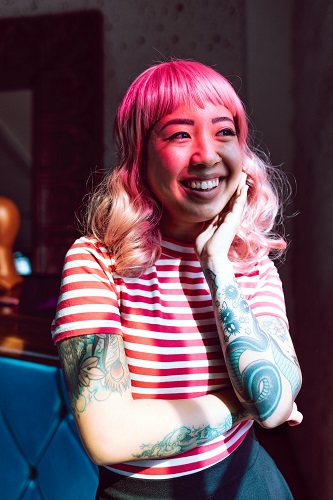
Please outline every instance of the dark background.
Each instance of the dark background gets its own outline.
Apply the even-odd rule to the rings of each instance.
[[[270,151],[272,162],[287,172],[294,189],[293,203],[288,214],[299,213],[286,222],[291,241],[286,261],[279,269],[284,283],[291,330],[305,380],[297,402],[304,415],[302,426],[272,432],[270,444],[279,464],[293,486],[296,498],[330,500],[333,496],[333,432],[332,402],[333,370],[331,361],[333,325],[332,309],[333,185],[333,3],[329,0],[283,0],[276,2],[260,0],[75,0],[58,2],[54,0],[0,0],[0,70],[2,77],[1,91],[30,91],[18,105],[18,123],[21,128],[20,112],[31,110],[31,119],[27,121],[29,141],[21,143],[19,153],[4,131],[6,121],[0,106],[0,195],[12,197],[22,211],[22,227],[15,247],[32,257],[35,273],[58,274],[65,247],[75,234],[73,213],[86,191],[89,174],[113,166],[112,124],[116,106],[133,78],[152,63],[170,56],[192,58],[214,66],[228,77],[244,101],[262,148]],[[83,13],[91,20],[86,24],[85,17],[75,16],[66,31],[55,26],[59,14]],[[31,75],[17,83],[3,82],[4,71],[11,67],[16,75]],[[3,21],[19,20],[18,28],[4,29]],[[42,23],[39,16],[48,16]]]

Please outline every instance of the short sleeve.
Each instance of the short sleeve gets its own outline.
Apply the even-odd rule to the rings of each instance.
[[[64,263],[60,290],[55,317],[52,323],[52,338],[55,343],[70,337],[92,334],[104,334],[109,333],[122,334],[117,291],[112,274],[112,267],[114,263],[111,256],[102,245],[91,239],[83,237],[76,241],[66,254]]]
[[[283,289],[281,280],[277,269],[273,261],[267,255],[256,263],[251,272],[244,274],[236,275],[239,284],[250,305],[252,311],[256,317],[267,315],[276,316],[283,320],[288,327],[288,322]]]

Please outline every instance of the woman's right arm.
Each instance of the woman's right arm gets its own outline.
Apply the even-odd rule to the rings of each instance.
[[[122,336],[115,334],[98,334],[81,336],[63,340],[58,343],[59,354],[72,410],[81,439],[91,459],[96,463],[102,465],[142,459],[152,459],[169,457],[187,451],[224,433],[240,421],[251,418],[243,409],[232,389],[224,390],[219,393],[211,394],[192,399],[171,400],[141,399],[134,400],[132,396],[130,374],[128,369]]]

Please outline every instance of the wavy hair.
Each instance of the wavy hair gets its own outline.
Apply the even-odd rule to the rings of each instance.
[[[199,62],[183,60],[173,60],[152,66],[136,78],[127,91],[118,109],[115,121],[114,136],[118,152],[118,165],[104,179],[90,199],[86,221],[86,233],[106,245],[113,252],[115,263],[115,270],[121,275],[133,277],[142,275],[159,257],[161,250],[161,236],[159,230],[161,207],[145,183],[144,172],[146,160],[146,150],[150,132],[156,123],[163,117],[171,113],[181,105],[190,102],[202,107],[208,102],[226,107],[233,114],[239,143],[243,153],[243,170],[247,172],[248,197],[241,224],[230,249],[229,256],[239,270],[244,270],[261,256],[268,253],[281,254],[286,247],[286,243],[283,237],[276,232],[276,224],[281,221],[279,195],[280,189],[279,172],[257,154],[251,144],[248,129],[248,121],[243,104],[227,79],[213,69]]]

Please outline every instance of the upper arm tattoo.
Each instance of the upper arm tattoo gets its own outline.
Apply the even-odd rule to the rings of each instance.
[[[122,344],[122,338],[118,335],[96,334],[70,338],[62,341],[58,345],[59,354],[64,375],[71,406],[75,416],[79,416],[79,413],[83,412],[88,404],[93,401],[103,401],[107,399],[111,393],[117,393],[121,394],[130,387],[130,378],[124,350]]]

